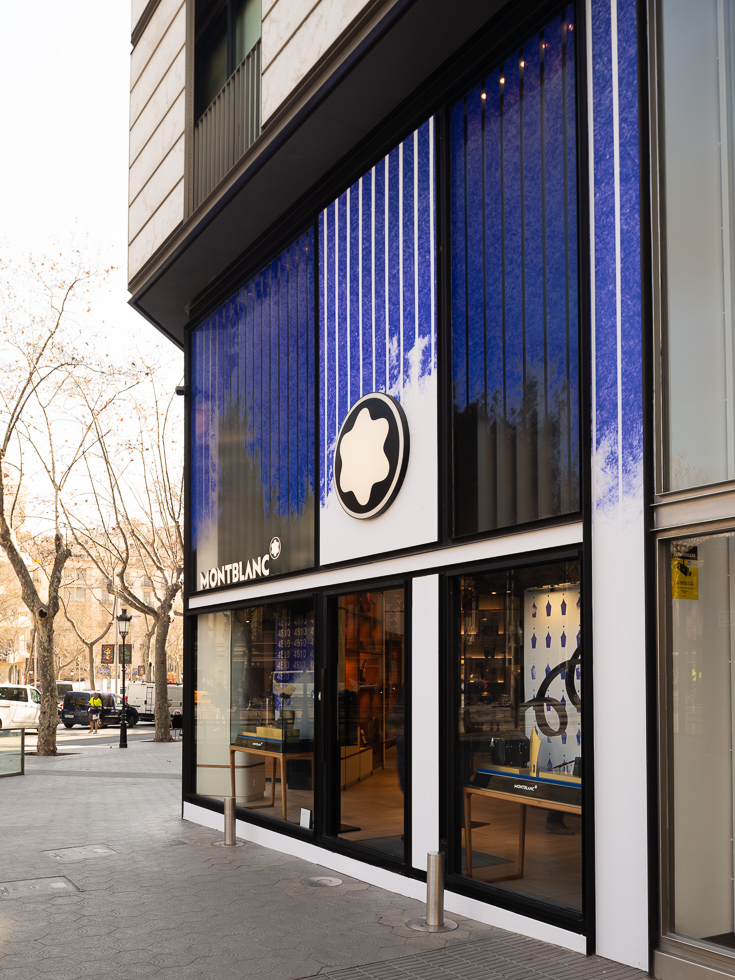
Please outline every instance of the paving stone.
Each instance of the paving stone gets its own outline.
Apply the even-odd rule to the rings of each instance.
[[[0,980],[87,980],[111,971],[117,980],[352,980],[518,980],[638,980],[644,975],[596,958],[586,958],[450,914],[461,926],[451,934],[421,934],[407,928],[405,920],[422,915],[424,904],[293,857],[250,844],[238,849],[212,848],[222,834],[180,820],[181,744],[162,744],[135,739],[123,753],[113,744],[75,745],[75,756],[26,758],[28,776],[3,781],[3,880],[46,878],[57,860],[47,854],[104,844],[114,852],[88,857],[78,851],[67,868],[78,893],[53,896],[8,896],[2,903],[2,941],[0,945]],[[306,877],[340,877],[343,883],[335,888],[309,889],[300,883]]]

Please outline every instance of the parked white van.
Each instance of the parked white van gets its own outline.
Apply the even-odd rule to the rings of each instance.
[[[24,685],[0,685],[0,728],[5,729],[30,728],[37,730],[40,718],[40,693],[35,687]]]
[[[127,686],[126,697],[128,705],[137,709],[141,721],[155,721],[155,683],[133,682]],[[172,720],[183,713],[183,685],[169,684],[167,690],[169,709]]]

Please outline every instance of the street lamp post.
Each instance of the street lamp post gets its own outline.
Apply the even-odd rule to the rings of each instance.
[[[127,748],[127,711],[125,689],[125,641],[129,626],[132,616],[127,614],[127,609],[123,608],[121,614],[117,616],[119,631],[122,641],[122,712],[120,724],[120,748]]]

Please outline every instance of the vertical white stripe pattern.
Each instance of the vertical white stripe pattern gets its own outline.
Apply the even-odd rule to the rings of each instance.
[[[324,213],[323,227],[324,231],[323,238],[323,248],[321,264],[323,268],[324,283],[323,287],[324,303],[324,308],[321,312],[322,321],[324,325],[323,340],[323,349],[321,353],[321,359],[324,366],[323,377],[322,397],[324,398],[324,414],[325,436],[321,447],[324,458],[324,465],[323,472],[326,480],[328,454],[327,445],[328,441],[326,427],[328,416],[328,384],[327,380],[329,371],[328,352],[328,308],[329,304],[328,289],[328,266],[327,255],[328,227],[328,208]]]
[[[435,216],[434,193],[434,118],[432,115],[429,120],[429,171],[430,205],[429,225],[430,231],[430,292],[431,314],[431,364],[433,369],[435,362],[435,258],[434,250],[435,246]]]
[[[349,411],[352,402],[351,381],[351,338],[350,334],[351,320],[350,316],[351,308],[350,296],[351,291],[351,189],[348,187],[346,194],[346,226],[345,230],[346,252],[346,331],[347,341],[346,345],[347,357],[346,375],[347,393],[345,412]]]
[[[371,202],[371,311],[372,339],[372,391],[375,391],[376,383],[375,322],[375,198],[376,176],[376,168],[373,168],[371,172],[372,187]]]
[[[593,471],[596,465],[597,428],[596,407],[596,310],[595,287],[595,224],[594,175],[594,99],[593,76],[592,15],[592,0],[586,0],[586,31],[587,52],[588,128],[588,176],[589,198],[590,250],[590,300],[591,322],[590,326],[591,348],[591,410]],[[593,486],[595,481],[595,472],[592,476]]]
[[[418,220],[418,130],[416,130],[413,137],[414,143],[414,234],[414,246],[413,250],[414,264],[414,346],[418,343],[419,333],[419,295],[418,272],[419,266],[418,251],[419,245]]]
[[[402,392],[403,386],[403,340],[404,308],[403,285],[404,280],[403,255],[403,193],[404,189],[403,174],[403,142],[399,146],[399,204],[398,208],[399,268],[399,282],[402,286],[399,290],[399,387]]]
[[[358,222],[358,288],[359,292],[358,299],[359,321],[359,348],[360,356],[359,360],[360,398],[365,393],[363,382],[363,319],[362,296],[363,275],[362,264],[363,218],[363,177],[359,182],[359,198],[358,205],[359,209]]]
[[[622,321],[621,298],[621,243],[620,212],[620,150],[619,127],[619,93],[617,15],[617,0],[611,0],[612,91],[614,170],[615,223],[616,327],[617,362],[618,420],[618,500],[621,517],[623,505],[622,398]]]
[[[385,285],[384,289],[385,311],[385,364],[386,390],[389,391],[389,365],[390,361],[389,340],[389,292],[388,288],[389,278],[389,229],[388,225],[389,217],[389,161],[387,155],[384,162],[385,167],[384,196],[384,238],[385,260],[384,279]]]
[[[335,379],[339,379],[339,372],[340,368],[339,361],[338,326],[338,318],[339,306],[338,302],[339,280],[339,230],[338,219],[339,211],[338,204],[336,201],[333,206],[335,210],[335,233],[334,237],[335,243],[334,255],[335,273],[335,373]],[[339,407],[339,387],[337,382],[335,385],[335,430],[331,435],[336,439],[338,431]]]

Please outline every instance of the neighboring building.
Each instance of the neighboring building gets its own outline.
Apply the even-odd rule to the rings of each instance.
[[[428,851],[447,852],[446,908],[519,932],[672,977],[735,976],[733,669],[735,518],[735,355],[732,317],[735,268],[735,6],[731,0],[463,0],[299,0],[134,0],[131,75],[129,275],[133,307],[185,351],[187,411],[186,738],[184,745],[184,817],[219,828],[234,755],[240,836],[404,894],[422,897]]]

